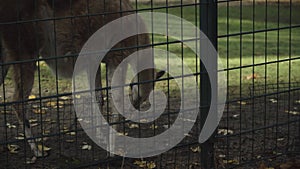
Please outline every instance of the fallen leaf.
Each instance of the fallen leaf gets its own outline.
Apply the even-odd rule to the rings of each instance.
[[[41,152],[42,150],[46,151],[50,151],[52,149],[44,145],[39,144],[38,147],[38,148]]]
[[[294,111],[284,111],[287,113],[294,115],[300,115],[300,112]]]
[[[8,123],[6,125],[9,129],[14,128],[16,128],[16,125],[15,125]]]
[[[239,164],[239,161],[236,159],[232,159],[234,160],[223,160],[223,163],[228,164]]]
[[[117,135],[122,136],[127,136],[129,134],[127,132],[123,133],[125,132],[120,133],[119,131],[117,134]]]
[[[150,127],[150,129],[157,129],[159,127],[156,125],[152,124]]]
[[[35,127],[39,125],[38,123],[35,123],[31,124],[31,127]]]
[[[36,114],[46,114],[46,113],[45,109],[33,109],[33,112]]]
[[[27,98],[30,99],[36,99],[36,96],[35,95],[31,95]]]
[[[197,147],[192,147],[190,148],[192,152],[196,153],[201,152],[201,150],[200,146],[195,146]]]
[[[139,128],[139,125],[137,124],[129,124],[129,127],[130,129]]]
[[[82,150],[91,150],[92,148],[92,146],[90,145],[86,145],[88,144],[82,146]]]
[[[48,107],[57,108],[57,106],[57,102],[59,106],[58,105],[59,108],[63,108],[64,102],[62,101],[57,101],[59,102],[55,101],[49,101],[51,102],[47,102],[46,105]]]
[[[246,75],[246,79],[249,80],[253,79],[257,79],[259,76],[259,75],[255,73],[247,76]]]
[[[272,98],[273,99],[269,99],[269,101],[273,103],[277,103],[277,100]]]
[[[221,154],[220,153],[219,158],[225,158],[226,156],[227,155]]]
[[[218,134],[227,135],[235,133],[232,131],[234,130],[227,129],[218,129]]]
[[[147,163],[147,169],[154,169],[156,166],[156,164],[152,161],[151,161]]]
[[[242,105],[246,105],[247,103],[244,101],[238,101],[237,103]]]
[[[8,144],[7,147],[10,153],[14,154],[18,153],[18,151],[20,147],[18,145]]]
[[[141,168],[145,168],[147,163],[146,161],[141,160],[137,160],[133,163],[136,165],[140,167]]]
[[[29,119],[29,122],[31,123],[35,123],[39,120],[35,119]]]
[[[71,98],[67,96],[62,96],[60,97],[59,98],[59,99],[64,100],[69,100]]]
[[[18,136],[16,137],[15,138],[15,139],[20,140],[24,140],[26,138],[23,136]]]
[[[76,100],[77,99],[80,99],[81,97],[81,95],[75,95]]]
[[[241,115],[238,114],[236,114],[232,116],[234,117],[232,118],[237,118]]]
[[[76,134],[76,132],[69,132],[65,134],[67,134],[73,136],[77,135]]]
[[[142,119],[141,118],[140,123],[145,123],[150,122],[146,119]]]
[[[283,141],[285,139],[283,138],[278,138],[277,141]]]

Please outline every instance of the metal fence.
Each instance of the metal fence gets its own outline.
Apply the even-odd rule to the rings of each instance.
[[[95,0],[73,0],[61,2],[55,0],[41,1],[31,0],[27,2],[0,2],[0,26],[2,42],[1,63],[2,81],[0,111],[0,162],[3,168],[157,168],[165,169],[194,168],[280,168],[280,165],[287,165],[291,168],[299,168],[300,132],[300,78],[298,71],[300,64],[300,17],[299,12],[300,2],[293,0],[216,1],[210,0],[183,0],[179,1],[159,0],[140,1],[136,0],[119,0],[115,1]],[[109,57],[119,57],[119,53],[133,49],[138,50],[149,47],[171,51],[185,62],[176,64],[181,71],[184,63],[191,68],[193,74],[182,74],[178,77],[173,77],[168,73],[156,82],[155,87],[165,92],[167,103],[164,112],[159,118],[149,123],[135,123],[121,116],[111,121],[111,106],[109,94],[113,87],[109,86],[109,72],[107,64],[101,64],[102,87],[98,89],[103,93],[103,98],[97,99],[104,110],[103,114],[112,126],[117,126],[119,134],[139,138],[146,138],[158,135],[168,130],[178,117],[182,98],[180,87],[174,79],[186,80],[189,76],[195,76],[199,89],[200,106],[196,109],[200,112],[192,129],[178,145],[162,154],[146,158],[132,158],[113,156],[93,142],[82,128],[81,123],[84,119],[76,116],[72,94],[72,80],[58,77],[59,73],[67,75],[73,67],[77,56],[83,45],[95,31],[112,20],[136,12],[160,12],[175,15],[188,21],[200,28],[208,36],[219,55],[212,59],[216,63],[221,61],[225,68],[219,69],[217,73],[226,72],[227,98],[225,109],[221,120],[212,137],[203,144],[198,144],[198,136],[206,120],[211,98],[211,87],[207,70],[196,54],[183,42],[192,41],[201,51],[200,35],[187,39],[175,39],[166,35],[149,34],[149,43],[127,45],[128,41],[114,48]],[[47,153],[47,157],[35,158],[28,142],[34,142],[41,151]],[[169,57],[167,54],[154,62],[158,65],[163,63],[167,72],[172,68]],[[28,138],[25,133],[27,123],[27,119],[33,134]],[[136,84],[126,81],[125,88],[126,93]],[[178,23],[178,33],[182,35],[185,29],[183,23]],[[30,89],[30,77],[35,71],[33,90]],[[142,108],[147,109],[151,105],[147,102],[142,104]],[[93,23],[100,18],[101,23]],[[18,122],[16,112],[20,114]],[[47,30],[42,33],[40,29]],[[121,63],[117,60],[114,64]],[[159,20],[164,18],[152,18]]]

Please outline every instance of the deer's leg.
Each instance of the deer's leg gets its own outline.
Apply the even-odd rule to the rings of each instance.
[[[24,125],[25,137],[30,140],[28,140],[31,149],[36,157],[46,156],[45,152],[44,151],[44,155],[38,148],[33,137],[30,124],[24,107],[26,104],[24,100],[28,99],[32,89],[34,81],[34,75],[36,67],[36,63],[34,62],[28,62],[30,63],[25,63],[17,64],[13,65],[14,71],[14,76],[13,76],[15,84],[15,89],[13,99],[15,101],[19,103],[14,104],[15,111],[19,122],[23,127]]]
[[[125,81],[127,69],[127,65],[122,67],[119,72],[115,72],[118,65],[118,63],[108,63],[107,66],[107,74],[108,86],[112,87],[113,88],[109,90],[108,95],[109,107],[108,111],[112,114],[110,114],[109,123],[113,123],[112,127],[114,130],[118,130],[120,125],[121,124],[115,124],[120,121],[120,116],[118,111],[115,105],[120,104],[118,105],[123,105],[122,103],[124,100],[124,87],[120,87],[121,86],[125,84]],[[109,149],[111,153],[116,151],[115,148],[115,137],[110,131],[109,134]],[[112,98],[112,90],[116,90],[117,92],[116,97]],[[116,84],[112,84],[112,77],[115,76],[116,81],[117,79]],[[120,86],[116,88],[115,87],[117,86],[113,86],[115,85]]]
[[[0,84],[1,86],[4,82],[4,80],[7,74],[9,67],[9,65],[4,65],[2,64],[6,63],[7,59],[6,51],[2,46],[1,41],[0,43],[0,51],[1,49],[0,54]]]
[[[103,113],[103,108],[104,102],[102,88],[101,69],[101,65],[100,65],[96,75],[95,84],[95,92],[97,104],[99,107],[101,113]],[[95,118],[96,120],[95,124],[96,124],[95,130],[97,138],[100,139],[101,139],[105,140],[105,136],[99,134],[101,134],[101,125],[100,120],[97,119],[99,118]],[[96,115],[96,117],[99,117],[99,115]]]

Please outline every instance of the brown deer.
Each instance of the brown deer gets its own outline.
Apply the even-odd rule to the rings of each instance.
[[[111,1],[105,0],[90,0],[86,1],[80,0],[67,1],[51,0],[14,0],[8,1],[0,0],[0,32],[2,40],[3,50],[3,54],[0,59],[0,85],[2,84],[7,73],[9,66],[13,67],[14,95],[13,96],[14,106],[19,123],[23,124],[26,137],[35,156],[40,157],[47,154],[38,149],[32,136],[30,125],[27,117],[27,113],[21,108],[30,95],[34,81],[34,75],[36,68],[36,59],[41,56],[54,73],[64,78],[72,78],[76,56],[80,51],[84,44],[92,34],[107,23],[125,15],[132,14],[133,8],[130,4],[129,0]],[[134,82],[140,82],[141,79],[151,82],[138,85],[139,90],[132,90],[133,94],[131,99],[136,108],[141,103],[148,98],[149,94],[153,88],[155,79],[161,77],[164,72],[155,73],[154,70],[144,70],[137,75],[144,78],[136,78]],[[113,73],[117,66],[124,58],[137,50],[137,47],[124,50],[112,51],[107,54],[102,62],[106,64],[108,77],[108,85],[110,85]],[[123,40],[113,48],[127,47],[151,44],[148,35],[143,34]],[[101,87],[101,73],[97,73],[96,84],[97,89]],[[81,17],[54,20],[54,18],[80,15]],[[121,81],[125,80],[126,70],[121,76]],[[91,16],[87,14],[100,14]],[[117,111],[115,110],[112,105],[112,111]],[[43,19],[38,21],[33,21],[37,19]],[[67,55],[66,57],[56,57]],[[121,11],[130,11],[124,13]]]

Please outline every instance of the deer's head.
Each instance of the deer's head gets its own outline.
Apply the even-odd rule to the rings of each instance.
[[[155,83],[156,80],[162,77],[165,73],[165,71],[158,71],[155,69],[148,69],[142,71],[133,79],[131,84],[130,87],[130,100],[133,106],[137,109],[139,109],[141,104],[149,97],[150,92],[154,89]]]

